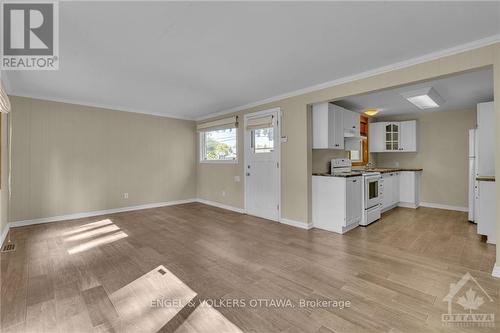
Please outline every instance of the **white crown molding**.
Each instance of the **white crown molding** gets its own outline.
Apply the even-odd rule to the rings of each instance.
[[[492,36],[446,49],[438,51],[389,65],[384,66],[349,76],[326,82],[297,90],[250,103],[225,110],[212,113],[195,119],[197,121],[205,120],[211,118],[241,111],[247,109],[270,103],[288,98],[293,97],[347,83],[386,73],[392,71],[409,67],[441,58],[480,48],[500,42],[500,34]]]
[[[156,116],[166,118],[182,120],[194,121],[194,117],[182,117],[166,114],[156,113],[158,112],[138,111],[136,109],[120,106],[109,104],[91,103],[68,98],[64,98],[43,96],[35,94],[20,94],[15,92],[13,93],[8,93],[9,96],[29,98],[62,103],[78,105],[112,110],[113,111],[117,111],[148,115],[152,116]],[[8,92],[10,91],[6,88]]]
[[[457,206],[449,205],[434,203],[425,202],[421,202],[420,205],[422,207],[432,208],[448,210],[459,211],[464,212],[468,212],[468,207]]]
[[[21,94],[14,91],[7,78],[6,71],[2,71],[2,75],[5,79],[4,82],[9,95],[23,97],[87,106],[127,112],[157,116],[175,119],[200,121],[240,111],[265,104],[300,95],[354,81],[423,63],[441,58],[494,44],[500,41],[500,34],[492,36],[431,53],[425,55],[360,73],[311,86],[290,92],[278,95],[247,104],[197,117],[184,117],[160,113],[156,112],[142,111],[118,105],[94,103],[67,98],[44,96],[37,94]]]

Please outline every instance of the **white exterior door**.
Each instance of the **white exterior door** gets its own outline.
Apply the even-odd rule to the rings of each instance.
[[[252,215],[272,220],[279,221],[280,217],[280,148],[279,117],[280,113],[279,109],[271,109],[273,110],[263,111],[246,115],[244,128],[245,132],[245,203],[246,213]]]

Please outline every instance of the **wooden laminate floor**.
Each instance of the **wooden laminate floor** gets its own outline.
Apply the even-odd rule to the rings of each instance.
[[[360,227],[344,235],[314,229],[308,231],[196,203],[12,229],[11,238],[17,245],[17,251],[1,254],[1,332],[12,332],[179,332],[407,332],[498,332],[500,327],[499,298],[500,280],[491,277],[496,247],[484,243],[476,233],[476,226],[467,222],[465,213],[425,208],[413,209],[397,208],[384,215],[380,221],[365,228]],[[448,303],[443,301],[453,283],[457,283],[467,271],[474,277],[491,299],[469,279],[452,303],[454,313],[494,313],[497,327],[444,327],[441,314],[448,312]],[[476,310],[464,308],[456,302],[459,296],[465,297],[465,305],[480,307]],[[464,296],[469,289],[477,293]]]

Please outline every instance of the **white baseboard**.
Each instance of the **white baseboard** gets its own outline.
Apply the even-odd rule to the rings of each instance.
[[[397,205],[398,207],[409,208],[415,209],[418,208],[418,205],[414,204],[416,203],[406,202],[399,202]]]
[[[196,199],[187,199],[183,200],[180,200],[148,204],[111,209],[79,213],[35,219],[18,221],[10,222],[9,225],[10,228],[19,227],[37,224],[56,222],[60,221],[77,219],[89,217],[105,215],[123,212],[131,211],[154,208],[169,206],[188,203],[196,202]]]
[[[295,227],[308,230],[312,228],[313,227],[310,223],[308,224],[301,222],[288,219],[284,218],[281,218],[280,222],[283,224],[284,224]]]
[[[500,266],[496,265],[493,267],[492,276],[493,276],[497,278],[500,278]]]
[[[200,203],[228,210],[244,214],[245,212],[245,210],[244,209],[228,205],[216,202],[198,198],[195,201]]]
[[[38,224],[48,223],[69,220],[73,220],[90,217],[106,215],[123,212],[133,211],[147,209],[163,207],[181,204],[196,202],[243,214],[246,213],[244,209],[216,202],[198,198],[156,203],[133,206],[111,209],[78,213],[27,220],[21,220],[8,223],[2,232],[1,239],[2,244],[6,237],[10,228],[20,227]],[[280,222],[287,225],[307,230],[313,228],[312,224],[306,224],[302,222],[282,218]]]
[[[7,236],[10,229],[10,225],[11,224],[7,223],[4,228],[5,229],[1,231],[0,240],[0,247],[2,247],[5,240]]]
[[[449,205],[440,204],[434,203],[422,202],[421,201],[420,206],[431,208],[434,208],[448,210],[459,211],[464,212],[468,212],[468,207],[455,206]]]

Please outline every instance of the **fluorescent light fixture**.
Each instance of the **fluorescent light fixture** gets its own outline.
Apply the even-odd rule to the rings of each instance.
[[[369,116],[373,116],[377,115],[380,111],[380,109],[374,108],[369,108],[371,109],[366,109],[364,112],[365,114]]]
[[[430,87],[420,89],[401,93],[401,95],[411,103],[420,109],[436,108],[444,103],[444,99],[431,87]]]

